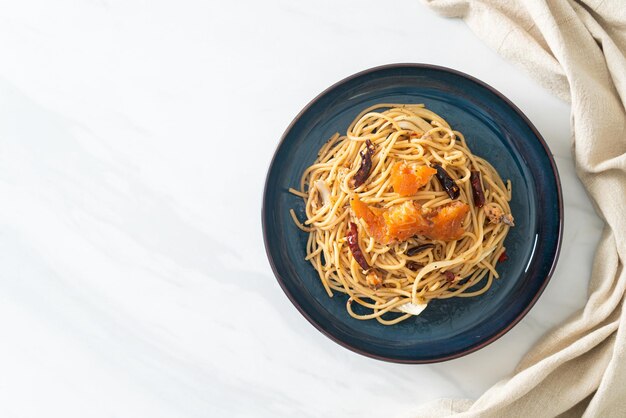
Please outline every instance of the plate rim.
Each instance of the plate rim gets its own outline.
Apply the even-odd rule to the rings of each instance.
[[[543,137],[525,114],[509,99],[502,93],[482,80],[461,71],[440,65],[421,63],[393,63],[373,67],[354,73],[334,83],[318,94],[305,105],[292,120],[284,131],[275,149],[266,174],[262,199],[261,218],[263,238],[266,255],[274,275],[281,288],[292,304],[308,322],[324,335],[344,348],[361,355],[378,360],[392,363],[405,364],[429,364],[447,361],[462,357],[479,350],[496,341],[509,331],[523,319],[537,302],[550,281],[558,263],[561,250],[564,225],[564,212],[561,181],[553,155]],[[284,279],[278,271],[268,243],[268,234],[266,222],[266,198],[269,185],[269,178],[276,161],[277,154],[293,127],[310,108],[321,98],[329,92],[354,79],[362,76],[384,70],[402,68],[425,69],[446,72],[466,79],[486,89],[495,95],[511,108],[531,130],[539,142],[548,158],[556,184],[558,209],[558,234],[554,255],[549,269],[540,287],[527,305],[510,323],[481,343],[473,345],[462,351],[450,355],[425,359],[401,359],[372,353],[341,340],[325,330],[317,321],[308,314],[286,287]]]

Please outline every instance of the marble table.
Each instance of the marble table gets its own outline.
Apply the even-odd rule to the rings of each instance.
[[[214,0],[148,1],[131,0],[51,1],[26,0],[0,3],[0,409],[1,417],[320,417],[407,416],[418,404],[440,397],[475,397],[511,372],[521,357],[544,333],[584,305],[593,254],[602,226],[577,178],[570,152],[569,106],[543,91],[520,69],[513,67],[482,44],[462,22],[438,17],[416,0],[366,0],[299,2],[285,0],[222,2]],[[393,62],[424,62],[452,67],[478,77],[502,92],[522,109],[548,141],[560,170],[565,204],[565,230],[560,262],[550,285],[528,316],[498,341],[473,354],[441,364],[408,366],[381,362],[357,355],[335,344],[312,327],[288,301],[273,276],[265,256],[260,223],[261,196],[266,169],[283,130],[302,107],[327,86],[361,69]]]

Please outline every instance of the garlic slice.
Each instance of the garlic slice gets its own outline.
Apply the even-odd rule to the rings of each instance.
[[[331,203],[330,195],[331,197],[331,192],[328,186],[325,181],[321,180],[317,180],[314,184],[315,186],[318,190],[322,199],[323,204],[326,205]]]
[[[397,309],[405,313],[411,314],[416,316],[422,313],[427,306],[427,303],[421,304],[416,304],[409,302],[408,303],[398,306]]]

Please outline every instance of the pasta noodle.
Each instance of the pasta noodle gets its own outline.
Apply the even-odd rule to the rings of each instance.
[[[300,229],[307,233],[306,258],[316,270],[323,286],[331,298],[336,291],[349,295],[346,309],[352,317],[363,320],[374,319],[385,325],[395,324],[421,312],[430,300],[457,297],[473,297],[484,293],[499,276],[495,265],[505,256],[504,240],[513,222],[509,205],[511,194],[510,180],[505,184],[491,164],[471,152],[462,134],[452,129],[443,118],[419,104],[379,104],[366,109],[350,124],[345,135],[335,134],[322,146],[315,162],[303,172],[299,188],[289,190],[304,200],[306,219],[301,224],[292,208],[291,216]],[[409,232],[395,224],[397,218],[404,222],[410,214],[412,223]],[[445,184],[440,175],[454,180]],[[476,191],[485,202],[477,203]]]

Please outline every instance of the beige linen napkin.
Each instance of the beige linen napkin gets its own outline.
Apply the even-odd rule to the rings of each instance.
[[[626,417],[626,310],[622,310],[626,284],[624,266],[626,248],[626,0],[530,0],[520,1],[498,0],[425,0],[429,6],[444,16],[463,18],[473,31],[500,54],[523,67],[545,87],[563,99],[571,101],[572,109],[573,150],[578,174],[606,224],[595,258],[589,289],[589,298],[586,307],[566,323],[550,333],[522,359],[511,378],[501,381],[474,402],[463,400],[442,400],[423,406],[415,415],[422,417],[457,414],[462,417],[551,417],[555,416]]]

